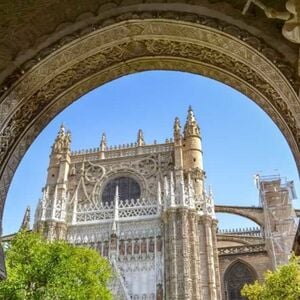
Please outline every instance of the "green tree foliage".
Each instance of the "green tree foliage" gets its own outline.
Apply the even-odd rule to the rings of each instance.
[[[253,284],[246,284],[243,288],[241,292],[242,296],[246,297],[250,300],[296,300],[300,299],[300,261],[298,257],[292,256],[289,263],[285,265],[280,266],[277,270],[273,272],[269,271],[265,274],[265,279],[263,283],[258,283],[257,281]]]
[[[62,241],[47,242],[39,234],[22,231],[16,235],[6,253],[7,280],[0,282],[0,299],[10,300],[49,300],[60,300],[95,299],[108,300],[113,299],[107,286],[112,276],[111,268],[108,262],[95,251],[89,248],[72,246]]]

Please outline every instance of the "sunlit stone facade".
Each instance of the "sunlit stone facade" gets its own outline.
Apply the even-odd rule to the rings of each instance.
[[[71,152],[71,133],[66,131],[62,126],[52,147],[46,185],[43,190],[43,195],[36,210],[34,228],[44,234],[49,240],[64,239],[73,244],[89,246],[96,249],[103,256],[108,258],[118,276],[111,287],[117,299],[168,299],[172,300],[193,299],[209,300],[222,299],[242,299],[239,293],[242,284],[261,278],[264,271],[286,261],[288,257],[295,231],[295,212],[292,207],[291,200],[294,196],[292,183],[283,184],[279,178],[257,179],[261,195],[261,206],[254,208],[246,207],[214,206],[212,191],[206,191],[200,130],[192,109],[189,108],[186,122],[182,133],[179,119],[175,118],[173,138],[162,144],[146,145],[141,129],[135,143],[109,148],[104,133],[98,149]],[[262,227],[226,232],[218,232],[215,210],[241,214],[254,220]]]

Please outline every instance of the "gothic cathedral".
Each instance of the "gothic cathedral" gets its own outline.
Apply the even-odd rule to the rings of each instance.
[[[193,110],[189,108],[186,122],[182,133],[179,119],[175,118],[173,139],[167,140],[162,144],[146,145],[141,129],[135,143],[109,148],[104,133],[99,148],[89,150],[70,152],[71,134],[62,126],[53,145],[49,164],[47,181],[36,211],[34,229],[41,232],[50,240],[63,239],[73,244],[93,247],[103,256],[108,258],[117,276],[111,286],[116,299],[153,300],[182,300],[186,299],[217,300],[238,300],[243,299],[240,294],[241,287],[247,282],[261,279],[265,271],[287,261],[296,231],[295,212],[291,204],[295,194],[292,181],[283,181],[280,177],[257,178],[257,183],[260,193],[260,205],[256,207],[245,207],[214,205],[212,193],[206,190],[201,135]],[[219,230],[215,212],[224,212],[242,215],[255,221],[259,227],[224,231]]]

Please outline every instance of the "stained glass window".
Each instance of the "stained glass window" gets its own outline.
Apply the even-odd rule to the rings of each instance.
[[[224,299],[229,300],[246,300],[247,298],[241,296],[241,290],[246,283],[252,283],[255,281],[255,277],[253,273],[247,265],[239,261],[232,265],[226,272],[224,282],[226,298]]]
[[[139,198],[141,193],[140,187],[139,185],[133,178],[129,177],[117,177],[108,182],[103,191],[102,196],[102,200],[105,204],[106,202],[110,203],[115,200],[114,199],[116,190],[116,186],[118,186],[119,192],[119,200],[122,201],[134,199],[135,200]]]

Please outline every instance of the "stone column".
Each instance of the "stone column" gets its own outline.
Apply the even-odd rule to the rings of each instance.
[[[200,268],[200,283],[199,285],[201,290],[202,298],[206,300],[210,300],[209,295],[208,278],[209,274],[208,270],[207,261],[206,256],[207,258],[206,238],[206,234],[204,225],[202,221],[202,218],[199,218],[197,226],[198,228],[198,234],[199,248]]]
[[[164,244],[165,270],[165,278],[166,290],[165,294],[167,299],[174,299],[174,300],[178,299],[177,288],[178,288],[177,281],[177,251],[176,242],[177,244],[176,237],[176,209],[170,208],[164,215],[164,231],[165,235],[164,240],[165,246]]]
[[[166,299],[179,300],[206,300],[206,298],[201,296],[200,273],[200,257],[198,231],[197,226],[198,216],[195,210],[187,207],[175,207],[167,210],[164,215],[165,229],[165,267],[166,289]],[[205,246],[205,241],[201,243]]]
[[[213,219],[212,222],[212,233],[213,249],[214,263],[215,269],[216,287],[217,295],[217,299],[221,299],[222,298],[221,285],[220,272],[219,265],[219,261],[217,243],[217,227],[218,221],[215,219]]]
[[[192,283],[193,299],[200,299],[200,300],[204,299],[201,295],[201,291],[200,282],[201,284],[200,269],[201,265],[200,264],[200,254],[199,241],[198,234],[199,236],[198,225],[198,217],[196,210],[194,210],[189,212],[189,232],[190,240],[191,262],[191,275]]]
[[[216,258],[217,254],[215,233],[213,224],[214,222],[211,216],[204,215],[199,218],[199,241],[200,245],[201,283],[202,297],[206,300],[214,300],[221,299],[219,272],[218,261]]]

